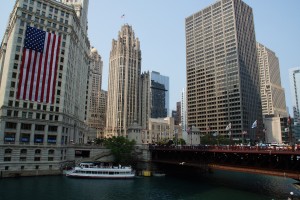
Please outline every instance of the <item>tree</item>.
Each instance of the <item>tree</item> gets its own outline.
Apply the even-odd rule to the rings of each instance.
[[[104,143],[105,139],[101,138],[97,138],[95,139],[94,140],[94,144],[102,145]]]
[[[224,136],[222,135],[214,136],[210,134],[207,134],[201,137],[201,144],[206,145],[220,145],[218,144],[226,145],[230,144],[230,140]]]
[[[105,139],[104,144],[106,147],[110,149],[115,159],[115,162],[118,164],[126,165],[131,164],[134,159],[132,155],[134,149],[135,141],[133,140],[130,141],[126,138],[122,136],[118,137],[112,136],[114,137]]]

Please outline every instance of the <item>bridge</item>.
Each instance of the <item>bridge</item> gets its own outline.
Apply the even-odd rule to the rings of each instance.
[[[174,172],[186,171],[190,171],[191,173],[200,169],[206,171],[210,171],[215,169],[251,173],[271,175],[292,178],[300,181],[300,149],[296,149],[291,147],[275,147],[245,146],[210,146],[206,145],[192,146],[165,146],[150,145],[149,149],[151,153],[151,161],[168,172],[171,169],[175,169]]]

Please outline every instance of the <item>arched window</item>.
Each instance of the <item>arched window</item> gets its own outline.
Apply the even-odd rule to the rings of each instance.
[[[35,152],[35,154],[40,154],[41,152],[41,150],[40,149],[36,149]]]
[[[12,149],[5,149],[5,154],[11,154],[12,153]]]
[[[20,154],[27,154],[27,149],[21,149],[20,152]]]
[[[48,152],[49,155],[53,155],[55,151],[56,150],[50,149]]]

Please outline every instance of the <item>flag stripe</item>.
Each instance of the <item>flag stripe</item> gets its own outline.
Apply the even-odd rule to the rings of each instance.
[[[43,79],[41,91],[41,102],[44,102],[45,98],[45,90],[47,83],[46,81],[48,77],[48,72],[49,60],[51,57],[50,52],[51,54],[51,35],[48,35],[48,33],[46,33],[46,38],[49,40],[47,40],[45,45],[47,46],[45,62],[44,67]]]
[[[34,75],[33,84],[32,93],[32,97],[30,99],[34,101],[37,101],[35,100],[36,98],[37,82],[37,80],[39,76],[38,77],[39,73],[39,68],[41,60],[41,53],[38,52],[37,55],[37,62],[35,66]]]
[[[52,94],[52,103],[54,103],[54,99],[56,86],[57,72],[58,67],[59,55],[60,49],[61,37],[58,37],[57,50],[56,55],[56,59],[54,73],[54,78],[53,83],[55,83],[51,85],[53,85]]]
[[[53,60],[52,58],[50,61],[50,62],[48,74],[47,81],[47,90],[46,101],[49,101],[50,85],[52,76]],[[54,55],[54,52],[56,40],[56,36],[54,35],[52,39],[51,54],[52,55]]]
[[[20,68],[20,72],[18,85],[17,98],[19,99],[35,101],[47,103],[53,103],[54,101],[56,81],[58,60],[60,47],[61,37],[51,33],[48,33],[38,29],[30,27],[27,27],[26,34],[24,49],[23,48],[22,62]]]
[[[26,54],[28,54],[27,58],[25,63],[27,63],[26,66],[26,72],[24,82],[25,83],[21,85],[23,85],[23,91],[22,96],[25,101],[26,93],[27,86],[28,80],[28,76],[30,68],[32,53],[32,51],[30,51],[26,50]]]

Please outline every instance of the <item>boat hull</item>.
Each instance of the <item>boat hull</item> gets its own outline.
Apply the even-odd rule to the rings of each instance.
[[[67,172],[66,175],[68,177],[77,178],[81,178],[102,179],[131,179],[135,177],[135,173],[133,169],[130,167],[126,167],[120,165],[117,167],[110,166],[108,167],[96,165],[93,163],[81,163],[79,167],[76,167],[72,170]]]
[[[130,175],[122,176],[114,176],[110,175],[106,176],[100,175],[99,176],[95,175],[90,175],[74,174],[66,174],[67,177],[75,178],[90,179],[131,179],[135,177],[135,175],[134,174]]]

